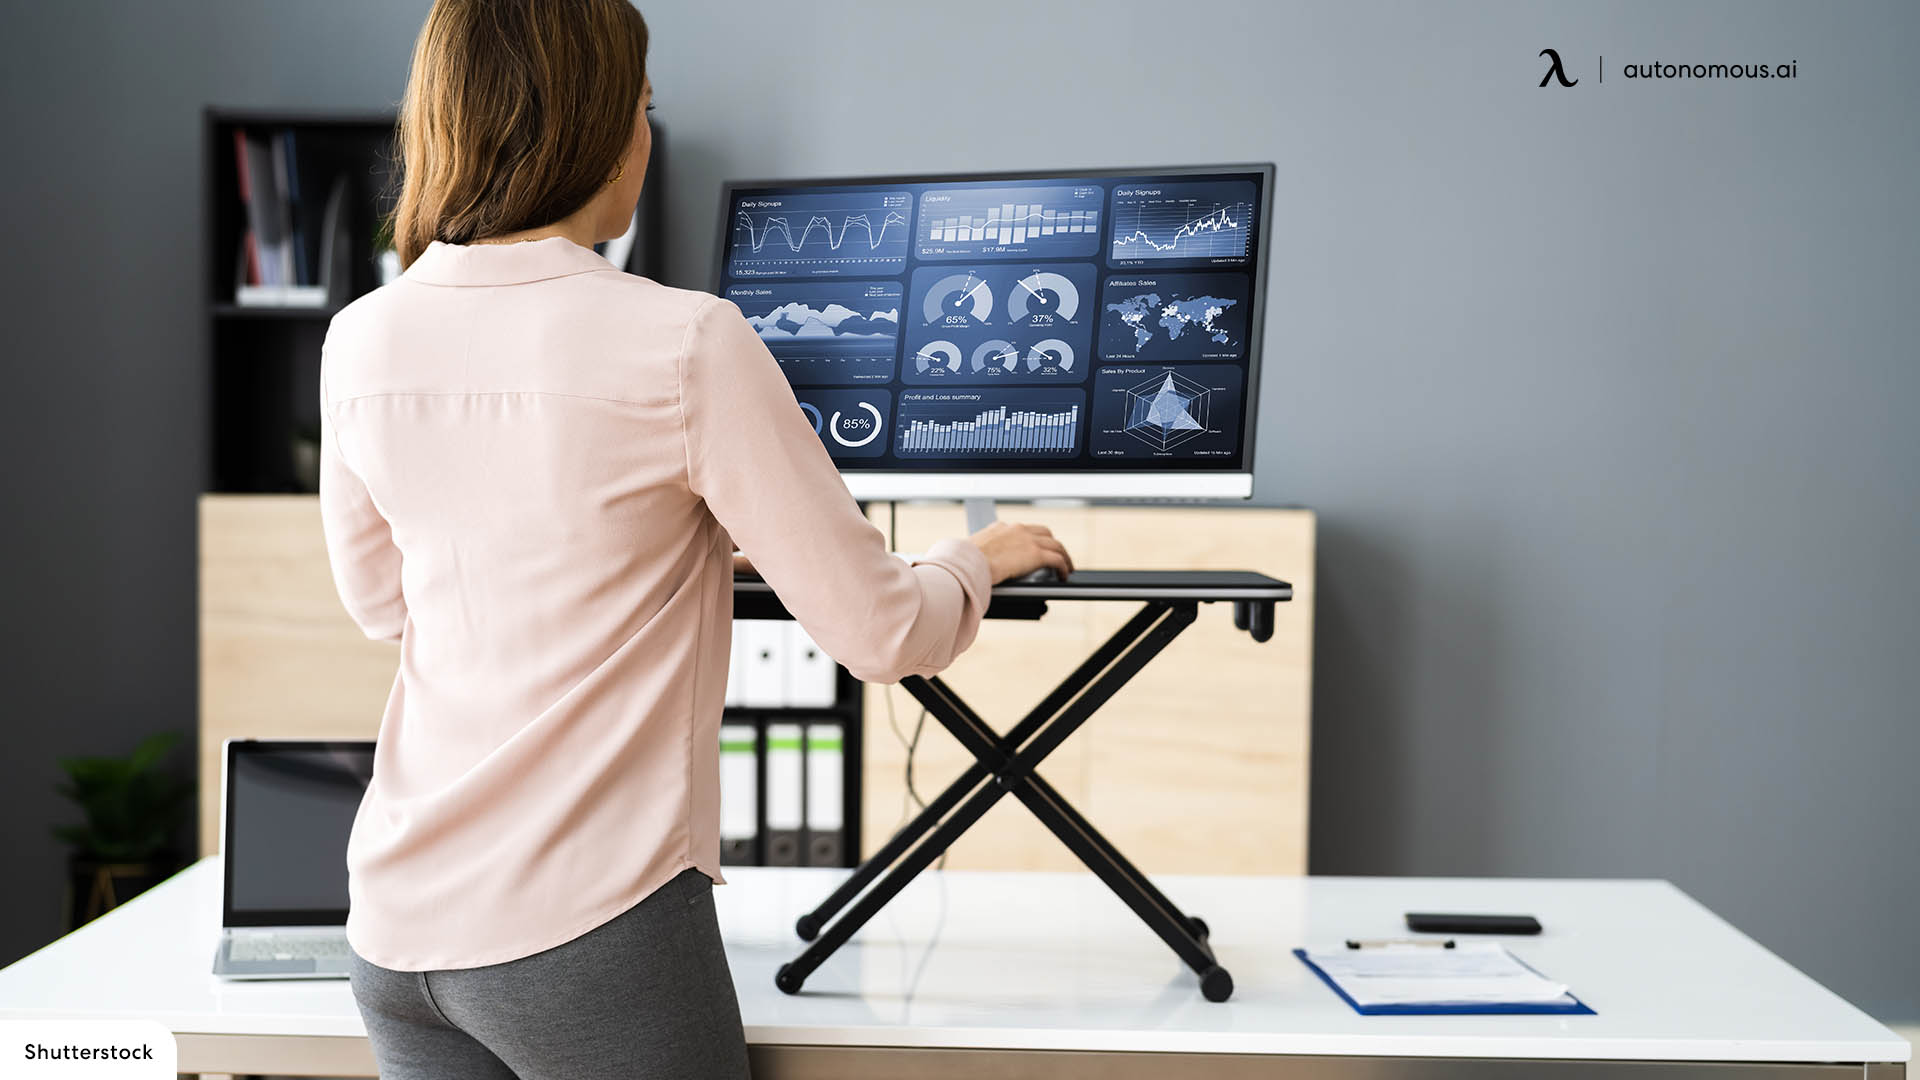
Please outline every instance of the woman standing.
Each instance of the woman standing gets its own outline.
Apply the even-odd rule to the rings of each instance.
[[[405,274],[334,317],[322,368],[322,510],[335,580],[347,610],[370,637],[399,641],[401,664],[380,729],[374,775],[349,843],[353,988],[385,1080],[745,1076],[747,1052],[710,893],[718,868],[718,745],[737,547],[826,651],[862,679],[886,682],[941,670],[973,640],[991,583],[1040,568],[1071,569],[1065,550],[1043,529],[1008,524],[937,544],[913,565],[895,557],[858,511],[765,347],[732,303],[618,272],[590,248],[625,231],[651,151],[646,24],[627,0],[438,0],[418,40],[399,129],[405,176],[395,227]]]

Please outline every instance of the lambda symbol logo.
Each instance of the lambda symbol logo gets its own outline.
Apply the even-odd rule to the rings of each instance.
[[[1578,84],[1578,79],[1569,81],[1564,71],[1561,58],[1555,49],[1547,48],[1540,51],[1539,56],[1551,58],[1551,65],[1540,81],[1539,86],[1546,87],[1549,79],[1557,79],[1561,87],[1571,87]]]

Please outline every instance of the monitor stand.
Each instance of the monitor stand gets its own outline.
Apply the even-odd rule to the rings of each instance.
[[[994,499],[983,497],[967,497],[962,499],[968,536],[997,522],[997,504]],[[1089,500],[1074,498],[1059,498],[1041,499],[1035,498],[1030,504],[1035,507],[1084,507],[1089,505]]]
[[[967,532],[969,536],[986,528],[997,521],[996,503],[993,499],[982,497],[968,497],[963,500]]]

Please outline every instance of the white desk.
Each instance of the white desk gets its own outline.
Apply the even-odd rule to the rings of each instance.
[[[845,871],[736,868],[716,895],[757,1079],[1078,1075],[1110,1080],[1173,1076],[1285,1077],[1728,1076],[1722,1062],[1754,1063],[1739,1076],[1904,1078],[1910,1045],[1662,881],[1165,877],[1163,891],[1211,923],[1213,943],[1239,984],[1229,1003],[1204,1002],[1176,958],[1092,875],[956,872],[923,874],[794,998],[773,987],[773,971],[801,949],[791,926]],[[362,1027],[345,981],[223,984],[208,973],[218,928],[220,864],[211,858],[81,930],[0,971],[0,1016],[151,1017],[179,1033],[182,1071],[372,1076]],[[1359,1017],[1289,953],[1296,944],[1404,935],[1399,916],[1408,909],[1518,911],[1536,914],[1547,928],[1541,937],[1508,939],[1519,956],[1573,988],[1598,1016]]]

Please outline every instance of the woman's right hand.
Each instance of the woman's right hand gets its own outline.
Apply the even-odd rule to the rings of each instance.
[[[1072,572],[1073,566],[1071,558],[1064,547],[1045,526],[996,521],[968,538],[987,557],[992,582],[999,583],[1050,566],[1064,578]]]

